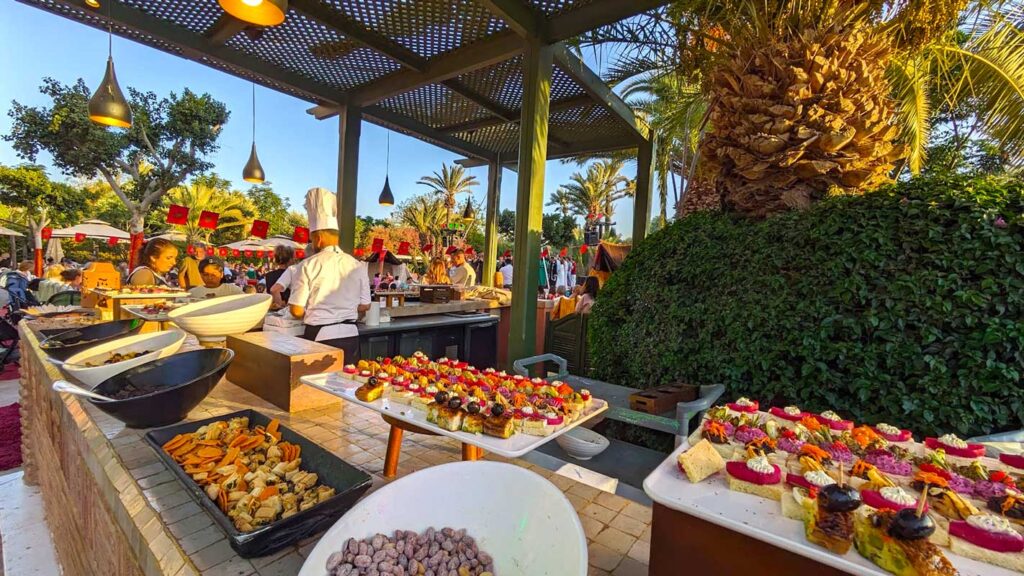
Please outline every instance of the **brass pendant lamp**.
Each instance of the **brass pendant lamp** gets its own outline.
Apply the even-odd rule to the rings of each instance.
[[[386,163],[386,176],[384,186],[379,196],[379,204],[383,206],[393,206],[395,201],[392,191],[389,184],[389,167],[390,145],[390,131],[387,132]]]
[[[132,113],[131,108],[117,82],[112,57],[112,26],[110,22],[109,5],[108,6],[108,59],[105,74],[101,83],[88,101],[88,110],[90,119],[99,124],[123,128],[129,128],[132,124]]]
[[[280,24],[284,21],[288,6],[288,0],[219,0],[220,6],[229,14],[242,21],[261,26],[275,26]]]
[[[265,182],[265,176],[264,171],[259,161],[255,144],[255,83],[252,83],[252,144],[250,156],[243,170],[243,181],[258,184]]]

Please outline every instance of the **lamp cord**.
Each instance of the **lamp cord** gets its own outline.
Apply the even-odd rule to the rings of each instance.
[[[107,5],[108,27],[108,58],[112,58],[112,28],[111,9],[111,5],[109,2]]]
[[[255,132],[256,128],[255,113],[255,108],[256,104],[255,97],[255,84],[256,83],[252,82],[252,135],[253,143],[255,143]]]
[[[386,178],[389,173],[389,167],[390,145],[390,131],[386,131],[386,136],[387,141],[386,148]]]

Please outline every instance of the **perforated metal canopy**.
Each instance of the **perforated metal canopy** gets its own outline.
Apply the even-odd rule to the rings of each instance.
[[[114,33],[172,54],[185,57],[316,104],[315,115],[325,118],[344,105],[361,107],[364,119],[485,161],[516,159],[518,152],[523,69],[522,55],[527,37],[552,45],[589,30],[661,5],[667,0],[291,0],[284,24],[269,28],[253,27],[224,13],[216,0],[101,0],[101,8],[89,8],[83,0],[18,0],[103,30],[111,22]],[[551,82],[548,157],[555,158],[590,152],[636,147],[647,135],[626,105],[567,48],[557,44]]]

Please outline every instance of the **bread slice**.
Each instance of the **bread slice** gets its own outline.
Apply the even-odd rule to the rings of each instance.
[[[784,492],[784,484],[780,482],[776,484],[764,485],[756,484],[744,481],[727,474],[726,476],[729,489],[739,492],[753,495],[776,501],[781,501],[783,490]]]
[[[725,460],[714,448],[711,442],[705,439],[699,442],[688,450],[678,455],[678,462],[683,469],[691,483],[697,483],[724,469],[726,465]]]
[[[808,510],[799,502],[796,499],[793,493],[794,490],[799,490],[799,488],[792,489],[783,491],[781,495],[781,508],[783,516],[790,519],[800,521],[804,521]]]
[[[968,541],[955,536],[949,536],[950,544],[950,550],[955,554],[1018,572],[1024,572],[1024,552],[1020,553],[999,552],[986,549],[976,545]]]

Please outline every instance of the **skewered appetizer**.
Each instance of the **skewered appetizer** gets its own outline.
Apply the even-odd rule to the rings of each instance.
[[[803,503],[806,510],[804,518],[806,536],[808,540],[837,554],[845,554],[853,544],[854,528],[854,513],[862,504],[860,494],[849,485],[836,483],[821,488],[816,499],[805,499]]]
[[[956,570],[938,547],[928,540],[935,530],[935,524],[930,516],[912,508],[907,508],[898,511],[888,510],[866,511],[857,515],[855,526],[855,541],[858,552],[884,569],[899,576],[941,576],[958,574]]]
[[[378,381],[376,377],[371,376],[363,385],[356,389],[355,394],[358,399],[365,402],[372,402],[378,399],[383,394],[385,386],[383,382]]]

